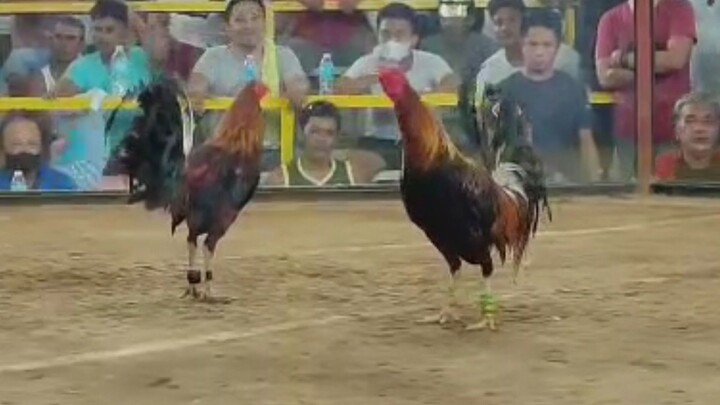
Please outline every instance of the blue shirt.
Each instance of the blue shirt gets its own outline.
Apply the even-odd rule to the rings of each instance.
[[[100,89],[112,95],[112,84],[110,66],[103,61],[100,52],[98,51],[80,57],[68,67],[68,76],[82,94],[92,89]],[[127,52],[128,64],[127,78],[132,94],[137,95],[151,80],[151,70],[148,56],[141,48],[134,46],[129,48]],[[132,124],[133,118],[140,112],[134,111],[120,110],[117,115],[113,125],[106,136],[108,140],[107,151],[112,151],[119,142],[128,132]]]
[[[65,191],[76,190],[77,188],[75,184],[71,178],[65,174],[48,166],[44,165],[39,170],[37,178],[37,190],[44,191],[54,191],[61,190]],[[11,187],[12,172],[4,169],[0,171],[0,190],[9,191]]]

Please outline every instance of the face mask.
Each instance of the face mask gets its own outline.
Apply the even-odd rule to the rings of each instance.
[[[383,59],[398,62],[402,60],[407,57],[410,53],[410,44],[393,40],[391,40],[383,44],[378,45],[379,56]]]
[[[16,154],[10,154],[6,155],[6,168],[12,171],[17,170],[21,170],[25,172],[28,172],[36,170],[40,167],[41,157],[39,154],[35,154],[24,152]]]

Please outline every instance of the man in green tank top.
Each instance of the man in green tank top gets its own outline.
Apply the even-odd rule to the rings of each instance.
[[[296,186],[348,186],[371,183],[373,178],[385,165],[384,161],[378,155],[367,152],[350,152],[345,160],[335,156],[335,147],[341,126],[340,112],[332,103],[325,101],[315,101],[305,106],[301,112],[299,119],[302,130],[302,135],[301,139],[302,151],[291,163],[282,165],[270,173],[265,181],[266,185],[291,187]]]

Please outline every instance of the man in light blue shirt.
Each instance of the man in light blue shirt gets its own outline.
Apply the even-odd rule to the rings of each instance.
[[[72,63],[65,74],[57,84],[56,95],[62,97],[72,96],[93,91],[101,91],[110,95],[121,96],[126,94],[117,94],[117,77],[113,77],[111,62],[114,55],[120,46],[127,59],[127,64],[122,78],[124,87],[123,92],[127,91],[131,95],[136,95],[150,82],[151,76],[149,59],[141,47],[125,46],[129,33],[129,11],[127,5],[117,0],[98,0],[90,12],[94,42],[97,50],[81,57]],[[100,126],[97,117],[98,113],[90,112],[86,118],[95,122],[91,126],[86,122],[78,125],[74,130],[76,134],[69,137],[77,143],[69,145],[67,153],[73,157],[60,161],[61,166],[69,166],[68,171],[75,177],[79,176],[78,171],[84,172],[84,177],[88,175],[87,171],[92,169],[94,178],[98,181],[107,160],[122,138],[127,134],[138,111],[119,111],[108,134],[104,134],[104,125]],[[105,139],[101,144],[97,139]],[[85,178],[82,183],[88,183]]]

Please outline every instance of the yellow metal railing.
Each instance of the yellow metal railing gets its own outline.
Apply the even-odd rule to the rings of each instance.
[[[12,98],[0,98],[0,112],[12,110],[51,111],[84,111],[90,109],[90,99],[82,97],[74,97],[53,99],[14,97]],[[88,13],[94,1],[75,1],[7,2],[0,0],[0,15],[17,14]],[[130,6],[136,11],[151,12],[204,13],[221,12],[225,9],[225,1],[213,1],[189,3],[181,2],[129,1]],[[279,110],[281,117],[281,152],[283,163],[291,161],[294,153],[295,113],[286,99],[267,99],[263,104],[264,109]],[[345,96],[310,96],[309,101],[324,99],[332,102],[340,108],[347,109],[372,108],[387,108],[392,107],[390,100],[383,96],[367,95]],[[457,96],[453,94],[433,94],[422,97],[429,104],[435,106],[451,107],[457,105]],[[304,10],[304,6],[298,1],[272,1],[273,12],[295,12]],[[575,35],[575,11],[570,6],[565,13],[566,31],[566,41],[573,44]],[[206,110],[226,110],[231,102],[231,98],[218,98],[205,101]],[[369,11],[378,10],[393,0],[365,0],[359,4],[359,9]],[[413,5],[414,9],[427,10],[437,9],[438,0],[414,0],[405,2]],[[593,104],[613,104],[612,95],[605,93],[594,93],[591,98]],[[103,102],[102,109],[114,109],[122,102],[119,98],[108,98]],[[324,9],[329,10],[338,10],[338,0],[326,0]],[[119,106],[123,109],[137,109],[137,102],[128,101]],[[531,7],[543,7],[539,0],[531,0],[526,2]],[[476,7],[485,8],[489,0],[475,0]]]
[[[21,97],[0,97],[0,113],[15,110],[38,111],[85,111],[90,109],[90,98],[77,96],[73,97],[52,99]],[[287,99],[277,98],[270,98],[263,101],[263,108],[267,110],[279,110],[281,114],[281,158],[283,162],[287,163],[293,160],[295,127],[295,113]],[[377,108],[392,108],[392,103],[387,97],[374,95],[359,95],[353,96],[334,95],[330,96],[310,96],[307,101],[324,100],[332,102],[339,108],[346,109]],[[433,106],[440,107],[451,107],[457,105],[457,94],[428,94],[423,96],[423,101]],[[119,107],[123,109],[137,109],[137,101],[123,101],[117,97],[108,97],[103,102],[101,108],[107,110]],[[207,110],[226,110],[232,102],[232,98],[216,98],[207,100],[204,105]],[[613,97],[607,93],[593,93],[590,100],[594,104],[613,104]]]

